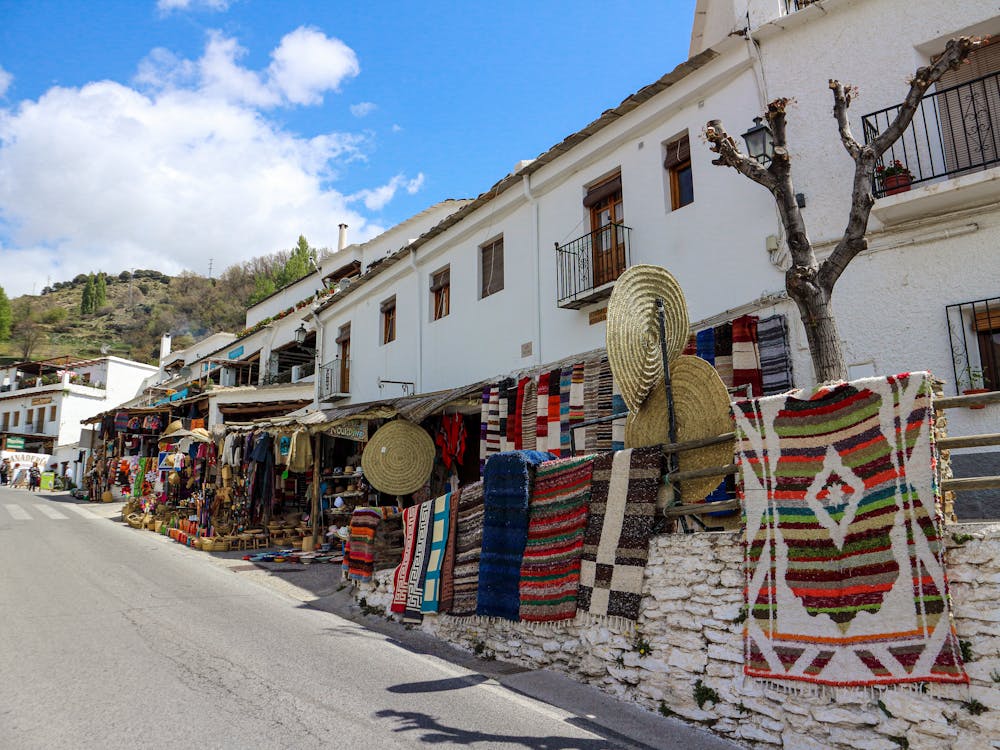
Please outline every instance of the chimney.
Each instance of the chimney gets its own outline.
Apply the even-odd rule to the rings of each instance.
[[[339,223],[339,230],[338,251],[343,250],[347,245],[347,233],[348,225],[345,223]]]
[[[172,343],[171,334],[166,333],[161,336],[160,349],[160,359],[161,361],[167,357],[171,352],[171,347]]]

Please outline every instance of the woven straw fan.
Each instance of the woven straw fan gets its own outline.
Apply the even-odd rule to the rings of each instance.
[[[429,434],[419,426],[403,420],[395,420],[384,425],[375,432],[362,454],[362,466],[364,475],[369,483],[381,492],[394,495],[406,495],[420,489],[431,476],[435,455],[435,446]]]
[[[663,267],[640,264],[627,269],[617,280],[608,303],[606,340],[609,362],[623,399],[631,412],[637,412],[654,388],[663,378],[657,298],[663,300],[668,361],[673,361],[681,354],[689,337],[689,319],[684,295],[676,279]]]
[[[733,430],[729,393],[714,368],[707,362],[697,357],[682,354],[670,364],[670,368],[677,430],[677,442],[684,442],[722,435]],[[625,447],[643,447],[670,443],[665,389],[662,377],[639,410],[630,414],[626,424]],[[736,444],[735,439],[722,443],[679,453],[679,471],[687,471],[731,464]],[[679,484],[683,503],[700,502],[720,484],[719,476],[688,480]]]

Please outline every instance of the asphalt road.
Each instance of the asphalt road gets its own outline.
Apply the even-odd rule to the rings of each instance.
[[[718,747],[714,738],[702,736],[706,744],[685,742],[681,734],[652,743],[632,742],[580,720],[580,716],[508,689],[486,676],[426,653],[417,653],[372,630],[269,589],[159,537],[107,521],[89,505],[0,488],[0,747],[9,748],[406,748],[429,745],[556,750],[632,747]]]

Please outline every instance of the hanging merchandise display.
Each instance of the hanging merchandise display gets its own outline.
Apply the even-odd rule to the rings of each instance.
[[[626,269],[617,280],[608,303],[607,322],[607,351],[612,370],[622,391],[622,398],[630,411],[637,411],[652,390],[663,377],[660,328],[657,299],[663,303],[667,358],[671,361],[681,354],[689,335],[689,318],[684,294],[675,278],[665,269],[658,266],[639,264]]]
[[[430,477],[434,466],[435,454],[434,442],[426,431],[413,423],[398,419],[387,423],[376,431],[366,446],[362,455],[361,464],[367,481],[380,492],[398,496],[410,494],[421,488]]]

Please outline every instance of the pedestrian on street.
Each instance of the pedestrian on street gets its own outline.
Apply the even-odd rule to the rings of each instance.
[[[10,478],[11,467],[9,459],[5,458],[0,463],[0,486],[4,486],[8,484],[9,476]]]
[[[37,492],[40,485],[41,471],[37,461],[34,462],[29,470],[29,490],[33,492]]]

